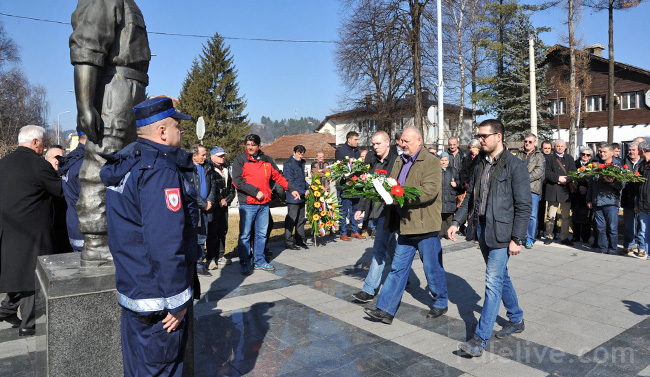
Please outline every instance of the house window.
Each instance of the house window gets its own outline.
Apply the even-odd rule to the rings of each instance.
[[[589,112],[596,112],[605,111],[606,97],[605,95],[593,95],[591,96],[587,96],[586,99],[586,111]]]
[[[557,115],[566,114],[566,98],[561,98],[559,99],[554,99],[550,100],[550,111],[551,111],[553,115]]]
[[[641,108],[645,105],[644,102],[644,95],[643,91],[638,91],[632,92],[621,93],[621,110],[633,109],[637,109]]]
[[[373,133],[377,132],[377,121],[374,119],[372,119],[368,121],[368,125],[369,133]]]

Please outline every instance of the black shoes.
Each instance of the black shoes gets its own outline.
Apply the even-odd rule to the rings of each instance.
[[[211,277],[213,275],[205,268],[198,268],[197,270],[197,274],[203,276],[207,277]]]
[[[365,303],[369,302],[373,300],[375,296],[371,295],[364,291],[361,291],[356,293],[352,294],[352,296],[355,300],[360,302]]]
[[[304,243],[297,243],[296,246],[297,246],[304,249],[309,249],[309,246],[303,242]]]
[[[563,245],[572,246],[574,245],[573,241],[572,241],[567,238],[567,239],[561,241],[562,246]]]
[[[0,322],[4,321],[12,325],[12,328],[18,328],[21,324],[22,321],[20,320],[16,314],[12,314],[12,315],[5,317],[0,318]]]
[[[374,319],[389,325],[392,324],[392,323],[394,316],[387,313],[379,309],[375,308],[376,309],[365,308],[364,311],[367,315]]]
[[[426,316],[426,318],[431,318],[429,319],[437,318],[445,314],[448,310],[447,306],[446,308],[432,308]]]
[[[301,250],[301,248],[297,245],[285,245],[285,249],[288,250]]]
[[[520,323],[514,323],[509,321],[502,329],[495,334],[496,337],[500,339],[505,338],[513,334],[514,333],[519,333],[523,332],[525,328],[524,322],[523,318]]]
[[[553,240],[552,238],[546,238],[543,243],[545,244],[543,245],[548,245],[552,244]]]
[[[33,336],[35,333],[35,328],[21,328],[19,331],[19,336]]]
[[[463,351],[467,354],[472,357],[481,357],[484,348],[482,339],[476,335],[474,335],[473,338],[465,342],[458,344],[458,348]]]

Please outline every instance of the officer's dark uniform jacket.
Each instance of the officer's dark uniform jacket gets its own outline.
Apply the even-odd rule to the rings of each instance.
[[[79,176],[79,172],[82,164],[85,151],[85,144],[79,143],[75,149],[59,162],[59,172],[62,176],[62,186],[65,199],[67,204],[66,219],[68,235],[71,246],[77,250],[83,247],[84,238],[79,229],[79,221],[75,207],[79,198],[80,189]]]
[[[195,201],[196,195],[192,182],[193,166],[191,155],[177,148],[139,139],[115,154],[104,156],[108,160],[99,175],[107,188],[106,199],[109,245],[114,261],[119,304],[125,308],[138,313],[159,313],[165,311],[174,314],[192,305],[195,262],[198,257],[196,227],[199,211]]]

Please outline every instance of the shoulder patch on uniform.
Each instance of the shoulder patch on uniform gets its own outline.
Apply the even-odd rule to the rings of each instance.
[[[164,189],[166,201],[167,208],[172,211],[176,212],[180,210],[182,206],[180,194],[180,188],[168,188]]]

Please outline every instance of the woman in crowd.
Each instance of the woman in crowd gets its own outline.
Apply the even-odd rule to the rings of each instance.
[[[448,152],[443,152],[440,157],[440,162],[442,169],[442,224],[440,233],[441,237],[447,238],[447,230],[451,224],[455,212],[457,207],[456,197],[460,186],[460,181],[459,172],[454,167],[450,167],[449,164],[450,161]]]
[[[572,219],[573,227],[574,241],[580,240],[584,243],[588,243],[591,233],[591,214],[589,209],[587,206],[586,196],[588,185],[588,179],[577,180],[578,186],[578,191],[571,196]],[[592,162],[592,150],[587,147],[580,148],[580,158],[575,161],[575,166],[577,170],[586,165]]]

